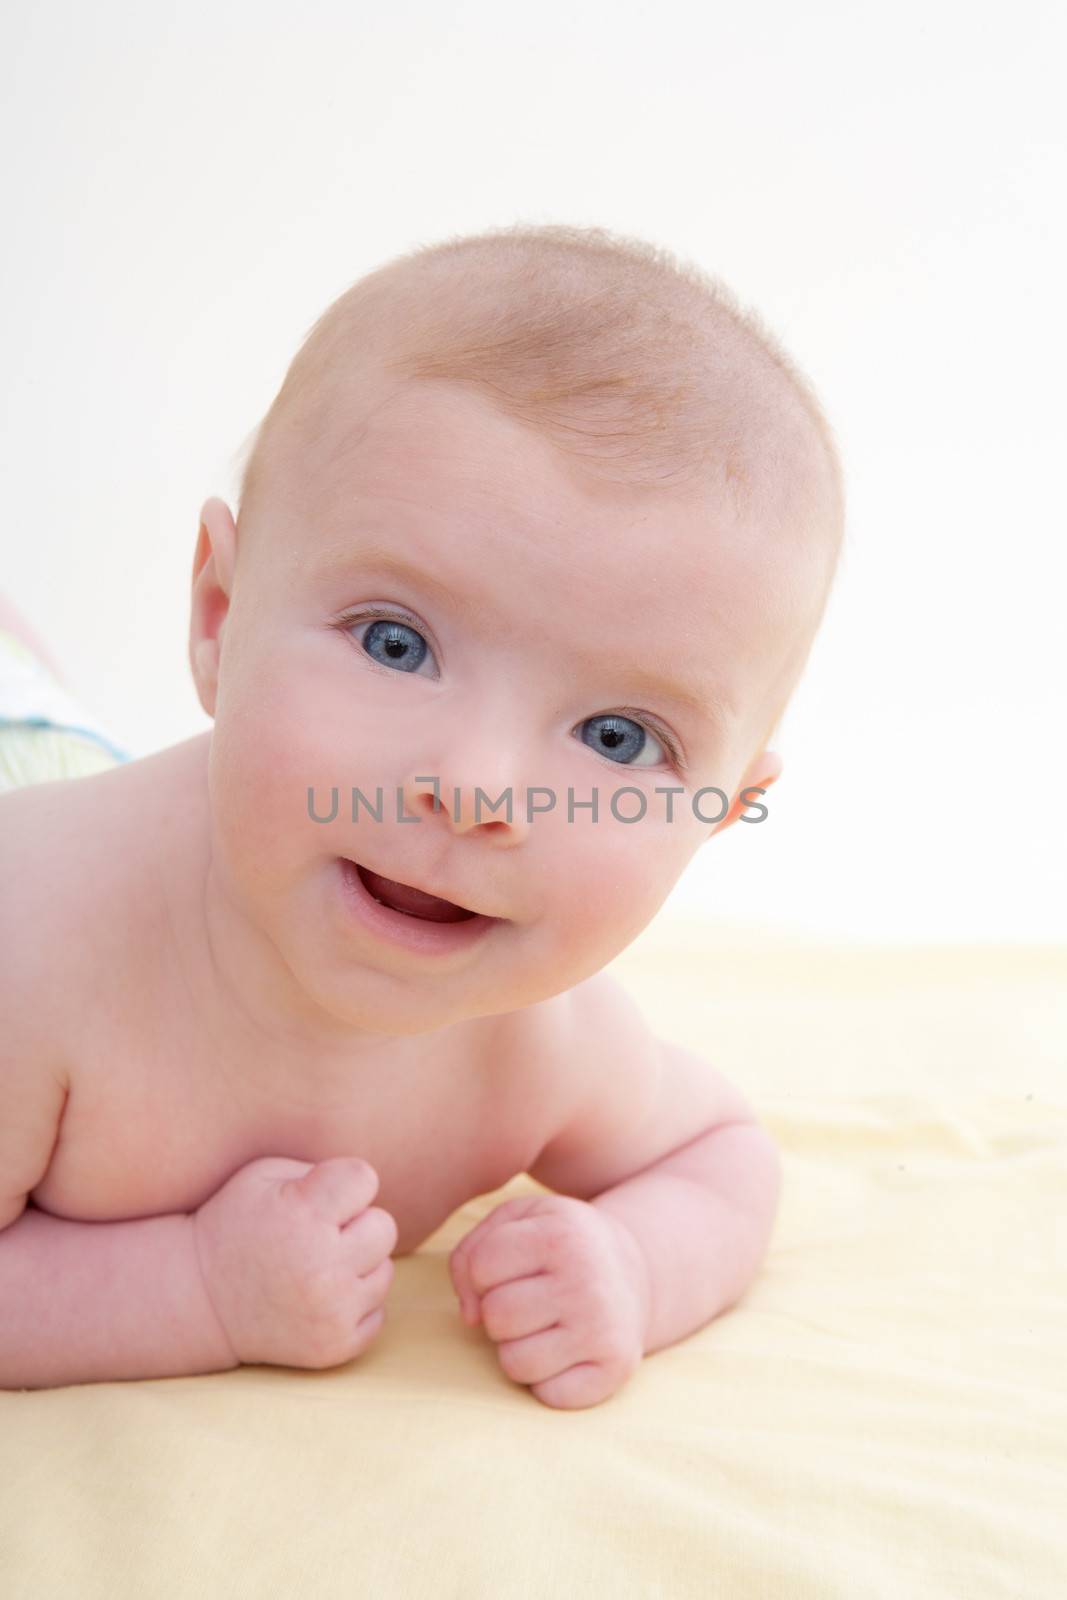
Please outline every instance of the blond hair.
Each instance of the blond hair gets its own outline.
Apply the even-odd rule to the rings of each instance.
[[[291,363],[274,401],[257,429],[241,476],[240,502],[249,497],[284,426],[306,419],[321,388],[370,362],[396,376],[471,384],[511,416],[546,435],[560,450],[593,466],[603,477],[636,487],[683,487],[717,468],[739,489],[750,486],[769,454],[786,459],[805,431],[817,442],[843,503],[841,464],[833,433],[812,386],[753,308],[744,308],[726,284],[657,245],[595,227],[516,224],[417,247],[357,280],[318,317]]]

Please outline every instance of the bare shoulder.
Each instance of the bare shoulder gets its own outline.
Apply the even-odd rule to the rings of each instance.
[[[577,1088],[567,1049],[570,997],[567,991],[519,1009],[483,1016],[465,1024],[471,1054],[478,1063],[479,1098],[476,1116],[487,1160],[495,1170],[498,1151],[507,1148],[508,1177],[525,1170],[549,1137],[572,1115]]]
[[[15,1220],[51,1166],[68,1106],[78,1096],[89,1039],[107,1038],[112,991],[138,990],[137,954],[151,946],[142,936],[128,886],[130,879],[129,777],[121,767],[86,775],[30,785],[0,794],[0,1032],[0,1228]]]
[[[30,788],[0,794],[0,1014],[4,1021],[0,1034],[0,1229],[20,1216],[29,1194],[49,1165],[70,1087],[58,1016],[64,1006],[61,956],[57,952],[56,929],[63,919],[57,903],[63,884],[53,877],[46,822],[50,807]]]
[[[603,1121],[614,1117],[613,1107],[626,1107],[626,1115],[640,1114],[639,1107],[649,1108],[658,1094],[662,1064],[660,1044],[636,999],[614,975],[601,970],[572,988],[565,996],[566,1004],[558,1019],[559,1046],[569,1063],[569,1076],[574,1092],[568,1106],[568,1122],[561,1125],[557,1135],[566,1139],[568,1123],[588,1121],[595,1111]]]
[[[751,1107],[735,1085],[704,1056],[656,1036],[636,999],[615,976],[602,971],[570,990],[558,1047],[565,1053],[573,1086],[561,1120],[529,1170],[534,1179],[556,1190],[587,1198],[635,1174],[714,1126],[751,1119]]]
[[[146,948],[145,930],[138,928],[136,905],[144,903],[143,876],[137,865],[138,839],[142,831],[135,826],[137,780],[134,763],[93,774],[31,785],[0,795],[0,953],[3,1016],[16,1018],[19,1035],[27,1044],[32,1033],[61,1053],[85,1018],[87,1005],[98,1010],[102,995],[101,976],[130,971],[122,952]]]
[[[644,1024],[638,1004],[619,981],[606,972],[601,971],[543,1002],[503,1015],[497,1019],[497,1040],[515,1059],[523,1059],[534,1053],[542,1060],[547,1050],[555,1057],[569,1058],[577,1047],[587,1067],[605,1051],[597,1048],[597,1037],[606,1026],[614,1034],[621,1031],[629,1035]],[[568,1070],[569,1081],[575,1081],[575,1072]]]
[[[601,1119],[611,1115],[611,1107],[650,1102],[658,1077],[656,1042],[645,1026],[638,1004],[613,976],[600,972],[545,1001],[495,1017],[483,1036],[483,1054],[491,1071],[497,1113],[524,1124],[529,1139],[528,1173],[549,1187],[560,1187],[562,1153],[570,1148],[574,1130],[592,1128],[591,1114],[595,1107]]]
[[[85,903],[85,883],[98,869],[98,857],[83,820],[79,797],[69,793],[88,778],[35,784],[0,795],[0,981],[0,1009],[10,1050],[28,1051],[34,1042],[55,1039],[68,998],[94,940],[94,922]]]
[[[0,795],[0,923],[0,1006],[10,1047],[18,1050],[28,1045],[33,1026],[47,1008],[46,972],[56,962],[56,930],[62,923],[63,899],[70,893],[69,876],[63,877],[62,809],[51,792],[61,786],[50,784],[17,789]]]

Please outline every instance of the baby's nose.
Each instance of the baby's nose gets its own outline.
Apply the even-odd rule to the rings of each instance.
[[[494,785],[491,779],[483,782],[462,782],[452,776],[420,769],[412,773],[401,786],[403,813],[424,821],[434,820],[462,834],[478,827],[490,835],[516,840],[524,836],[528,827],[526,815],[526,788],[504,782]]]
[[[530,786],[547,781],[533,770],[545,754],[538,741],[536,720],[530,716],[529,696],[518,679],[507,674],[488,676],[463,697],[441,707],[433,723],[421,727],[418,743],[411,746],[403,793],[408,812],[463,833],[476,828],[503,841],[523,837],[529,824],[527,793]]]

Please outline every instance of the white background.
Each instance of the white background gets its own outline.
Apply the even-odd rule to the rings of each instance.
[[[313,320],[353,280],[413,245],[511,222],[592,224],[650,239],[721,277],[762,314],[815,384],[842,444],[849,496],[847,549],[823,630],[776,742],[785,767],[761,826],[739,823],[701,850],[664,908],[847,940],[1024,942],[1067,939],[1063,795],[1065,544],[1065,35],[1060,4],[855,3],[539,3],[229,3],[56,5],[7,0],[0,25],[3,220],[3,587],[47,639],[86,704],[138,756],[206,729],[186,663],[188,588],[200,506],[211,493],[235,503],[238,457]]]

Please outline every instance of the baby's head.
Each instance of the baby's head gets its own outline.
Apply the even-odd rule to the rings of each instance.
[[[647,245],[589,228],[505,229],[417,251],[361,279],[321,316],[292,363],[246,463],[236,525],[219,499],[205,504],[194,570],[190,655],[201,704],[215,720],[210,761],[213,870],[229,901],[278,955],[301,1001],[355,1030],[410,1033],[538,1002],[601,969],[649,923],[701,843],[733,822],[781,770],[767,743],[802,672],[830,590],[843,534],[844,488],[831,432],[808,385],[763,326],[721,285]],[[501,920],[477,942],[444,955],[417,955],[374,934],[348,910],[342,858]]]

